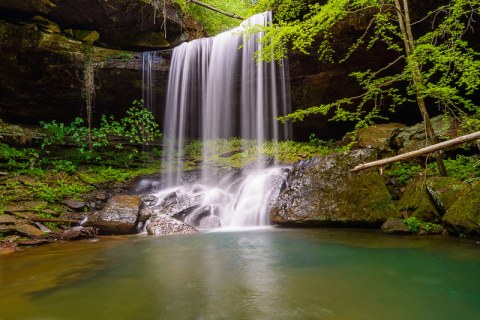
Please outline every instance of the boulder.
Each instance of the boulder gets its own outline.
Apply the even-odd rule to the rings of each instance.
[[[86,203],[82,201],[76,200],[69,198],[67,198],[63,200],[60,202],[69,208],[79,212],[83,211],[86,206]]]
[[[401,130],[398,134],[392,138],[392,144],[400,153],[404,153],[420,149],[431,144],[427,139],[423,122],[421,122],[409,127]],[[457,123],[456,125],[455,119],[449,117],[445,115],[440,115],[430,119],[439,142],[447,140],[454,136],[455,134]]]
[[[361,162],[375,159],[375,153],[368,149],[360,149],[347,154],[336,154],[323,157],[316,157],[296,163],[286,180],[287,187],[279,196],[270,213],[270,219],[273,224],[296,226],[326,226],[365,227],[379,227],[390,217],[398,217],[399,215],[384,184],[383,178],[377,171],[371,170],[358,173],[352,173],[348,171]]]
[[[409,228],[403,221],[402,219],[396,218],[388,218],[385,222],[381,227],[381,228],[384,233],[391,234],[411,234],[412,232]]]
[[[407,186],[398,204],[398,208],[405,216],[418,218],[421,221],[437,223],[441,221],[441,214],[434,204],[431,200],[426,190],[426,183],[424,177],[420,176],[410,182]]]
[[[203,216],[199,221],[198,226],[199,229],[208,229],[221,228],[222,226],[220,218],[214,215]]]
[[[447,230],[452,233],[457,235],[474,236],[480,236],[480,182],[477,182],[455,202],[451,206],[443,217],[442,221]]]
[[[20,233],[29,237],[40,237],[44,236],[44,232],[39,229],[28,224],[27,224],[23,223],[25,224],[20,224],[16,226],[16,231]]]
[[[387,124],[380,124],[372,126],[358,130],[357,135],[357,139],[356,146],[362,148],[371,148],[386,152],[390,151],[390,141],[392,136],[395,132],[399,132],[403,128],[405,128],[405,125],[397,123],[389,123]]]
[[[157,215],[146,228],[148,235],[164,235],[183,234],[194,233],[198,231],[197,229],[183,222],[170,217],[165,215]]]
[[[86,227],[78,226],[64,231],[55,237],[61,240],[75,240],[88,239],[95,238],[97,234],[97,229],[93,227]]]
[[[448,177],[433,177],[427,179],[426,186],[426,190],[430,198],[440,214],[443,216],[449,209],[459,198],[462,194],[468,190],[469,186],[467,183],[458,180],[454,178]]]
[[[88,217],[84,225],[85,226],[98,228],[100,234],[131,234],[136,233],[136,223],[137,223],[142,204],[141,197],[129,195],[118,195],[110,198],[105,207],[101,210]]]

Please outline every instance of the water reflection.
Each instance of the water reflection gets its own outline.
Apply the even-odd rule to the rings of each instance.
[[[479,249],[477,243],[447,238],[438,239],[407,237],[390,237],[375,233],[351,230],[263,230],[244,232],[219,232],[167,237],[134,237],[127,240],[108,239],[95,243],[60,244],[35,249],[27,253],[0,258],[0,319],[203,319],[330,319],[334,320],[367,319],[473,319],[480,315],[480,280],[477,276],[480,265]]]

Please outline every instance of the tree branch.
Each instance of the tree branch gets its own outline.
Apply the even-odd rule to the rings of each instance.
[[[232,18],[240,20],[244,20],[246,19],[236,14],[233,14],[225,12],[210,5],[197,0],[188,0],[185,2],[189,3],[190,2],[200,6],[204,7],[208,9],[226,16]]]
[[[437,151],[445,149],[449,147],[453,146],[467,142],[480,139],[480,131],[473,133],[459,137],[436,144],[414,151],[388,158],[359,165],[352,169],[351,172],[355,172],[369,168],[379,166],[381,166],[399,161],[409,160],[425,154],[433,153]]]

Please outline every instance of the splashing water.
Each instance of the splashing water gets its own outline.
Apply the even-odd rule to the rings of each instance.
[[[235,177],[226,179],[227,183],[218,178],[217,169],[207,163],[212,154],[217,155],[221,154],[218,144],[207,143],[215,139],[236,137],[256,142],[259,157],[258,164],[265,163],[263,152],[263,143],[267,140],[277,140],[288,139],[291,135],[290,125],[280,123],[274,119],[290,112],[290,98],[287,61],[275,62],[256,62],[254,58],[256,50],[262,50],[262,45],[259,41],[264,35],[260,32],[246,36],[241,33],[252,25],[266,25],[272,22],[272,12],[258,14],[243,22],[240,27],[211,38],[200,39],[185,43],[175,48],[173,52],[168,83],[164,126],[165,138],[164,144],[165,148],[164,165],[171,169],[166,182],[168,192],[162,189],[157,206],[164,205],[174,191],[177,205],[186,199],[196,199],[194,208],[180,218],[195,225],[199,217],[203,217],[207,214],[219,217],[223,226],[237,227],[267,225],[269,221],[266,213],[275,189],[284,173],[282,168],[262,169],[261,165],[254,166],[251,171],[240,171]],[[200,139],[203,145],[202,164],[199,178],[195,185],[182,185],[184,181],[184,161],[181,155],[185,147],[193,139]]]

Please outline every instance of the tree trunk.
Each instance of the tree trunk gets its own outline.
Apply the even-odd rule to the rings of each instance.
[[[427,110],[424,98],[421,93],[423,85],[423,82],[420,68],[416,60],[412,59],[411,55],[415,48],[414,40],[411,26],[408,0],[402,0],[403,4],[403,11],[399,0],[395,0],[395,4],[399,25],[404,43],[406,55],[410,60],[413,65],[412,78],[416,92],[417,103],[424,123],[427,137],[431,144],[435,144],[438,142],[432,125]],[[434,154],[441,176],[447,176],[447,171],[440,152]]]

